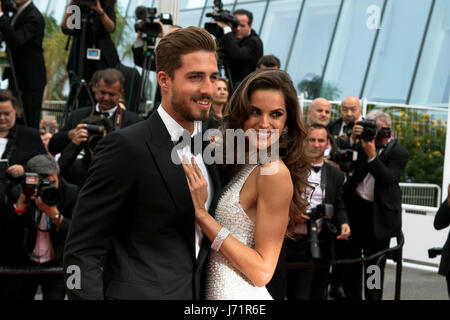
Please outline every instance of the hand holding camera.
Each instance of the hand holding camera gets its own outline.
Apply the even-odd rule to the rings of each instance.
[[[82,142],[86,142],[88,138],[88,132],[86,129],[87,124],[83,123],[80,123],[73,129],[68,132],[68,136],[71,141],[76,145],[80,145]]]

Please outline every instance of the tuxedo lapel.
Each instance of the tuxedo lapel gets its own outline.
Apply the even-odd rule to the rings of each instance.
[[[184,171],[181,165],[175,165],[171,158],[171,153],[174,145],[166,128],[158,113],[154,112],[151,117],[147,120],[151,134],[151,138],[147,142],[148,146],[162,178],[165,182],[167,189],[178,212],[183,222],[184,230],[187,236],[190,249],[195,260],[195,248],[195,217],[193,204]]]

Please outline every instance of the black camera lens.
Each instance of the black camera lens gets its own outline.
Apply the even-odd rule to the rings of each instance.
[[[53,184],[47,179],[41,179],[37,187],[38,192],[37,193],[41,198],[44,203],[49,206],[53,206],[57,204],[59,199],[59,194],[58,189],[55,188]]]

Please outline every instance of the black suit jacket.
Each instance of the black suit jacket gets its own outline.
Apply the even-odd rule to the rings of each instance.
[[[375,236],[379,239],[383,239],[397,236],[401,229],[402,222],[401,217],[402,212],[401,205],[401,192],[399,184],[402,175],[406,167],[409,157],[407,150],[395,140],[391,140],[390,145],[385,150],[370,163],[367,162],[367,157],[360,144],[356,146],[358,150],[358,159],[355,170],[345,187],[345,192],[350,196],[354,196],[358,185],[366,176],[370,172],[375,179],[374,196],[374,208],[373,221]]]
[[[109,298],[120,299],[199,299],[202,269],[211,245],[205,237],[197,260],[195,255],[194,208],[182,166],[173,164],[171,154],[174,145],[166,128],[158,113],[153,113],[149,119],[127,128],[111,133],[100,141],[93,159],[86,182],[81,191],[73,217],[65,249],[64,266],[77,265],[81,268],[81,290],[72,290],[68,292],[70,298],[95,299]],[[215,190],[209,212],[214,212],[220,190],[218,173],[215,167],[207,165]]]
[[[14,27],[11,27],[9,19],[5,13],[0,19],[0,29],[2,32],[6,43],[11,52],[17,76],[18,84],[21,90],[33,90],[45,88],[46,83],[46,72],[42,44],[44,35],[45,23],[44,19],[42,15],[32,2],[29,4],[19,16],[15,22]],[[5,72],[4,78],[11,78],[11,73],[9,68]]]
[[[64,149],[70,142],[70,140],[67,135],[70,130],[75,128],[83,119],[88,117],[91,115],[92,109],[91,107],[85,107],[74,110],[70,113],[63,128],[53,135],[49,143],[48,147],[50,152],[54,155],[61,153]],[[122,128],[132,125],[143,120],[143,118],[134,113],[127,110],[123,110]],[[109,119],[114,123],[114,115]]]
[[[344,119],[340,118],[335,121],[328,124],[327,127],[328,132],[336,139],[336,138],[339,134],[341,126],[342,126],[343,120]]]
[[[444,229],[450,225],[450,207],[447,202],[447,200],[445,200],[440,207],[435,217],[434,223],[434,227],[438,230]],[[446,276],[450,273],[450,231],[447,240],[443,248],[439,270],[439,274]]]
[[[263,56],[263,44],[261,40],[253,29],[249,35],[239,40],[235,38],[232,32],[226,34],[222,37],[221,42],[226,55],[226,61],[230,70],[233,85],[236,86],[236,83],[241,82],[245,77],[256,69],[258,60]]]

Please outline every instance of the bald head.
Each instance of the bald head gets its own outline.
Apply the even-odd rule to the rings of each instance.
[[[325,126],[327,126],[329,122],[331,114],[331,106],[327,99],[321,98],[317,98],[312,101],[312,102],[310,107],[307,113],[308,119],[308,125],[315,124],[319,124]]]
[[[341,103],[340,112],[342,118],[345,124],[356,121],[361,115],[362,114],[361,109],[360,103],[360,99],[354,96],[349,96],[345,98],[344,98]]]

